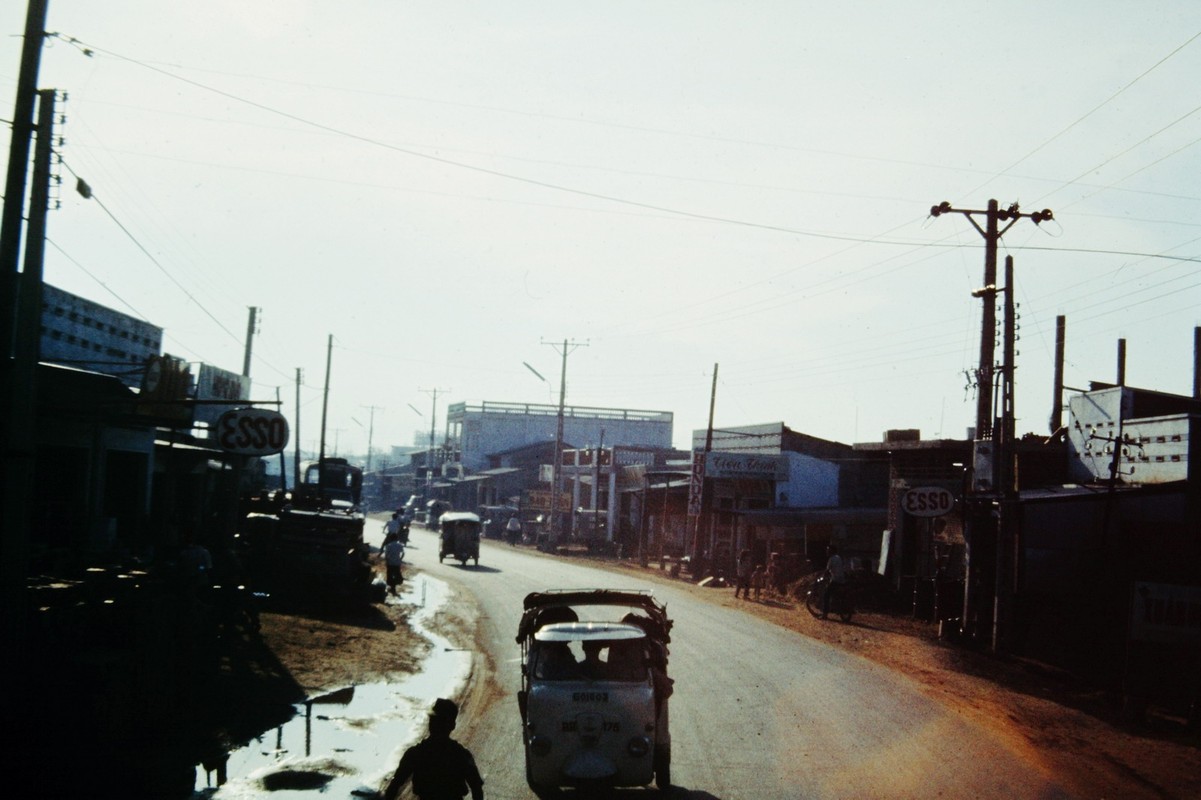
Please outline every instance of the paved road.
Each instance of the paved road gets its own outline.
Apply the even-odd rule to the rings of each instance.
[[[672,705],[674,798],[698,800],[796,800],[800,798],[1058,798],[1070,795],[987,733],[977,730],[920,692],[916,684],[879,666],[738,611],[705,602],[672,587],[639,585],[630,577],[484,541],[479,566],[438,563],[435,535],[414,525],[408,560],[475,597],[480,607],[480,640],[489,652],[480,669],[493,671],[502,697],[459,734],[471,746],[485,775],[488,800],[533,797],[526,786],[515,695],[520,683],[517,645],[514,640],[522,600],[528,592],[551,588],[652,588],[675,621],[670,670],[676,682]],[[617,797],[645,796],[644,790],[618,792]]]

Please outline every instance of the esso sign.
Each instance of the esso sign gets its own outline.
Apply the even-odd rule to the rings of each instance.
[[[902,507],[905,512],[911,515],[921,517],[936,517],[945,515],[953,509],[955,502],[954,496],[949,490],[939,487],[919,487],[908,490],[902,498]]]
[[[218,420],[216,426],[216,440],[221,449],[227,452],[244,455],[263,456],[281,452],[287,445],[290,433],[286,418],[278,412],[262,409],[245,408],[226,411]]]

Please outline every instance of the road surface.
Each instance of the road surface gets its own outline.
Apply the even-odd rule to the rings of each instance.
[[[650,588],[675,621],[669,668],[676,688],[671,701],[673,798],[700,800],[797,800],[801,798],[1063,798],[1071,795],[990,732],[974,729],[952,711],[924,695],[915,683],[882,667],[738,611],[699,600],[667,585],[638,585],[635,578],[491,541],[482,542],[479,567],[451,561],[439,565],[435,535],[414,525],[407,560],[461,590],[479,605],[478,645],[488,651],[477,661],[477,689],[457,736],[471,747],[485,777],[488,800],[528,798],[515,693],[520,688],[519,649],[514,638],[525,594],[549,588]],[[651,789],[618,791],[615,797],[643,797]]]

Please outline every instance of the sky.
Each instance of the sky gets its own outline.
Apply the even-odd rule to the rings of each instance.
[[[163,327],[165,353],[241,371],[250,306],[260,308],[251,368],[253,400],[284,399],[284,413],[295,418],[296,370],[301,369],[300,443],[316,448],[331,336],[327,452],[345,455],[413,443],[419,431],[444,430],[448,402],[557,403],[565,366],[567,405],[672,411],[676,447],[707,426],[713,390],[715,428],[775,422],[835,442],[880,441],[886,429],[919,428],[925,438],[965,436],[977,413],[970,374],[978,366],[985,240],[963,213],[931,217],[930,207],[1052,209],[1052,221],[1017,220],[1001,239],[1000,258],[1013,255],[1020,330],[1015,370],[1017,433],[1049,434],[1056,315],[1066,316],[1066,386],[1116,381],[1118,340],[1126,340],[1128,385],[1181,394],[1192,393],[1193,329],[1201,323],[1201,5],[1191,0],[985,3],[552,1],[405,2],[51,0],[38,87],[64,91],[59,206],[47,222],[46,282]],[[20,60],[25,4],[0,3],[0,119],[10,120]],[[93,188],[90,201],[73,190],[78,176]]]

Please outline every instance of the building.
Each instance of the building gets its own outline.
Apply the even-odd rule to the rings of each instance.
[[[1065,470],[1069,481],[1021,490],[1016,563],[1012,564],[1012,595],[1001,593],[1000,640],[1004,649],[1084,673],[1109,686],[1120,686],[1127,696],[1155,699],[1195,715],[1201,712],[1201,675],[1196,666],[1201,655],[1201,477],[1194,445],[1201,442],[1201,399],[1095,382],[1089,390],[1070,397]]]
[[[693,433],[694,459],[703,456],[703,486],[694,480],[692,503],[696,524],[692,552],[713,554],[715,571],[730,574],[735,553],[750,548],[755,563],[765,563],[772,553],[779,553],[785,562],[787,577],[793,578],[824,562],[826,546],[836,542],[851,558],[868,559],[878,554],[880,538],[886,524],[887,459],[878,454],[859,453],[851,446],[796,432],[781,422],[745,426]],[[705,453],[706,441],[713,449]]]
[[[127,386],[136,388],[141,385],[144,369],[151,359],[161,354],[163,329],[49,285],[44,285],[43,292],[40,346],[40,360],[116,376]]]
[[[555,405],[525,404],[485,401],[478,404],[459,403],[450,405],[447,411],[448,443],[468,472],[487,468],[490,455],[537,443],[558,440],[559,407]],[[612,445],[624,445],[667,449],[671,447],[673,432],[673,412],[565,406],[563,410],[563,430],[561,446],[565,448]]]

